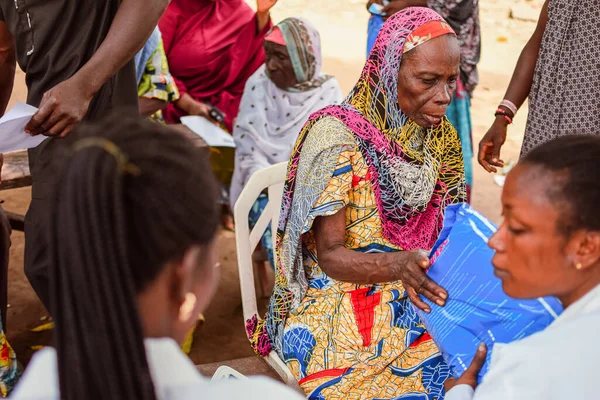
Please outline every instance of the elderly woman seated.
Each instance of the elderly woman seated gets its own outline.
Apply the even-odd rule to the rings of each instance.
[[[419,299],[418,293],[443,306],[448,293],[428,279],[424,271],[429,264],[426,251],[432,247],[441,229],[445,206],[465,200],[466,190],[460,139],[444,115],[451,100],[459,74],[460,49],[455,34],[437,13],[427,8],[409,8],[390,17],[381,31],[357,85],[341,105],[329,107],[313,115],[299,136],[289,167],[277,239],[278,261],[275,286],[266,320],[259,322],[255,319],[246,322],[257,352],[264,355],[273,350],[285,361],[310,398],[360,398],[431,399],[441,397],[449,369],[409,302],[427,311],[427,305]]]
[[[288,161],[299,133],[311,114],[326,106],[341,103],[342,95],[337,81],[333,76],[320,73],[322,62],[320,37],[318,32],[308,21],[298,18],[289,18],[282,21],[270,31],[265,40],[266,61],[248,81],[246,85],[234,131],[234,137],[236,144],[236,158],[231,190],[231,205],[235,204],[242,190],[254,172],[278,163]],[[257,221],[268,200],[263,194],[256,203],[251,216],[251,226]],[[271,253],[270,231],[263,239],[263,246]]]

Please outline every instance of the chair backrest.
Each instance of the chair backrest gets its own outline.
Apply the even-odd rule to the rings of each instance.
[[[239,273],[244,318],[246,322],[255,315],[258,315],[252,258],[253,253],[261,239],[270,221],[274,246],[275,241],[283,191],[287,170],[287,163],[280,163],[254,173],[242,191],[234,207],[235,231]],[[259,195],[268,189],[268,202],[263,212],[252,230],[250,232],[248,217],[251,209]],[[277,263],[277,252],[273,249],[275,262]]]
[[[287,163],[280,163],[254,173],[240,194],[234,208],[235,229],[238,264],[244,320],[247,321],[256,315],[260,320],[257,307],[252,256],[270,221],[274,246],[276,242],[276,234],[280,213],[284,184],[287,172]],[[275,351],[271,351],[264,359],[271,366],[287,385],[303,393],[294,376],[285,363],[280,359]],[[259,196],[265,189],[268,190],[268,203],[251,232],[248,219],[251,208]],[[273,252],[274,260],[277,265],[277,253],[274,247]]]

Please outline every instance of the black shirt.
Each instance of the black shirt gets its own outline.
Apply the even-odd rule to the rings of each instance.
[[[70,78],[88,61],[97,50],[105,38],[122,0],[0,0],[0,19],[5,21],[15,39],[18,64],[25,73],[28,90],[28,104],[38,107],[43,94],[61,82]],[[112,109],[120,109],[127,107],[137,110],[137,84],[133,62],[130,62],[104,85],[96,95],[91,103],[86,119],[92,119],[106,115]]]

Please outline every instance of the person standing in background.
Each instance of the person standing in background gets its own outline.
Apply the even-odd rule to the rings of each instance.
[[[384,6],[381,15],[372,15],[369,21],[368,32],[367,54],[369,53],[385,19],[397,12],[409,7],[419,6],[431,8],[441,15],[455,31],[461,47],[460,77],[452,102],[447,110],[447,117],[458,132],[461,140],[469,198],[473,184],[472,160],[473,156],[472,125],[470,109],[471,98],[479,80],[477,65],[480,59],[481,46],[479,18],[479,0],[368,0],[367,8],[376,3]]]
[[[494,172],[505,165],[500,157],[500,150],[507,138],[507,128],[524,102],[529,98],[529,110],[521,154],[523,156],[536,147],[550,140],[566,135],[598,135],[600,123],[600,79],[598,75],[598,61],[600,57],[600,3],[596,0],[547,0],[543,6],[536,30],[522,51],[503,101],[498,106],[494,123],[479,144],[478,161],[487,172]]]
[[[246,81],[264,62],[265,54],[262,46],[265,35],[272,26],[269,12],[278,0],[257,0],[257,10],[256,14],[243,0],[172,0],[159,24],[169,65],[181,96],[179,100],[168,106],[164,112],[165,120],[170,123],[178,123],[181,116],[196,115],[211,119],[211,111],[214,107],[224,114],[224,127],[232,133],[233,122],[237,115]]]
[[[31,204],[25,220],[25,272],[32,286],[50,313],[48,268],[49,244],[46,232],[49,219],[53,212],[49,201],[61,168],[64,154],[72,138],[68,137],[74,126],[81,121],[101,118],[114,109],[126,109],[135,114],[139,113],[133,57],[143,47],[167,5],[169,0],[120,0],[88,1],[64,0],[25,1],[0,0],[0,42],[6,54],[0,61],[0,99],[3,107],[0,114],[4,114],[7,99],[11,96],[16,61],[25,73],[28,90],[27,103],[40,108],[25,129],[32,135],[42,134],[51,137],[28,154],[33,181]]]

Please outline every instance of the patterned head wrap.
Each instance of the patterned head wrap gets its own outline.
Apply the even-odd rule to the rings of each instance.
[[[264,355],[270,351],[270,343],[280,352],[284,324],[289,311],[300,304],[307,290],[307,282],[302,259],[302,234],[311,228],[310,213],[332,176],[340,153],[346,145],[357,145],[369,167],[369,175],[375,194],[384,237],[402,250],[431,249],[442,227],[444,210],[447,205],[464,201],[466,196],[464,170],[458,135],[445,117],[440,125],[430,128],[422,128],[408,118],[398,105],[398,78],[403,54],[433,38],[454,33],[437,13],[425,7],[412,7],[395,14],[388,19],[381,30],[357,84],[342,105],[328,107],[312,115],[300,134],[289,163],[277,236],[277,256],[276,281],[267,317],[266,329],[255,319],[248,321],[247,327],[254,340],[255,350]],[[344,124],[353,135],[349,143],[336,131],[318,138],[309,136],[313,124],[325,117],[332,117]]]
[[[287,18],[282,21],[273,28],[267,35],[267,39],[272,36],[275,40],[278,35],[275,31],[280,31],[281,38],[277,40],[284,42],[287,48],[293,67],[295,76],[298,84],[288,90],[294,92],[301,92],[313,89],[320,86],[326,81],[332,78],[328,75],[321,74],[322,63],[320,34],[307,20],[300,18]],[[270,40],[276,43],[281,44],[274,40]]]

